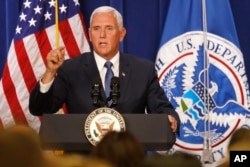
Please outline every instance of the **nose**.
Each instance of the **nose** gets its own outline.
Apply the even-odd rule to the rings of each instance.
[[[100,33],[100,37],[103,38],[107,35],[106,34],[105,29],[101,29]]]

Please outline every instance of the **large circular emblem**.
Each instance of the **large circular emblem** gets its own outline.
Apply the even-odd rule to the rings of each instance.
[[[102,107],[103,108],[99,108],[91,112],[87,117],[85,121],[84,130],[86,137],[91,144],[95,146],[102,138],[108,131],[125,131],[126,128],[124,119],[120,113],[112,108]]]
[[[176,148],[196,152],[200,151],[200,155],[204,149],[204,140],[209,137],[213,149],[213,153],[220,152],[222,156],[229,139],[234,130],[245,124],[245,117],[250,112],[246,109],[249,105],[247,102],[249,94],[248,85],[243,83],[247,80],[243,66],[242,54],[238,48],[232,43],[225,39],[207,32],[207,42],[204,42],[204,32],[196,31],[191,31],[174,38],[161,47],[156,61],[159,79],[159,82],[168,98],[181,118],[180,133],[175,144]],[[241,64],[241,70],[238,70],[238,64]],[[206,50],[206,55],[203,54]]]

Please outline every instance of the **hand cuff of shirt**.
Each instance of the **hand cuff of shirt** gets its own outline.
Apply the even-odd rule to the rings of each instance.
[[[41,93],[45,93],[48,92],[48,91],[50,88],[54,80],[54,79],[48,83],[44,84],[44,82],[43,84],[41,80],[39,81],[40,85],[40,91]]]

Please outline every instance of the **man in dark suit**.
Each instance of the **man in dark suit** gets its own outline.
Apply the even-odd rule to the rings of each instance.
[[[107,95],[105,95],[105,76],[107,69],[104,62],[109,61],[112,65],[111,69],[114,76],[119,77],[119,84],[120,96],[117,103],[114,108],[121,113],[145,113],[145,111],[149,113],[167,113],[173,132],[176,132],[180,123],[179,117],[166,97],[163,90],[159,84],[157,74],[153,62],[130,55],[119,52],[119,43],[125,38],[126,30],[123,26],[123,22],[121,14],[113,8],[106,6],[96,9],[92,14],[90,20],[89,35],[93,48],[93,52],[85,53],[74,58],[64,61],[65,48],[61,47],[51,51],[47,56],[47,68],[42,78],[31,93],[29,106],[31,114],[39,116],[45,113],[55,113],[61,108],[64,103],[66,104],[68,113],[89,113],[99,106],[93,105],[93,100],[91,96],[93,81],[100,83],[101,87],[99,102],[100,106],[104,106]]]

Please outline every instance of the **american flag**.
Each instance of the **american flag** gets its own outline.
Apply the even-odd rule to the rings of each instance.
[[[86,28],[83,20],[83,16],[80,10],[79,0],[58,0],[58,4],[55,0],[24,0],[22,9],[21,9],[15,33],[8,54],[2,77],[0,81],[0,126],[6,127],[21,123],[26,124],[38,130],[40,126],[40,118],[31,115],[28,108],[29,96],[31,91],[37,82],[42,76],[45,71],[46,65],[45,67],[47,53],[52,49],[56,48],[56,35],[55,12],[56,6],[58,13],[59,41],[59,46],[65,46],[66,50],[66,59],[79,55],[79,54],[90,50],[89,44],[86,33]]]

